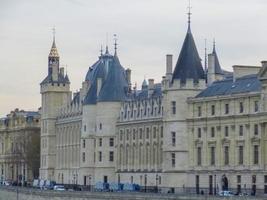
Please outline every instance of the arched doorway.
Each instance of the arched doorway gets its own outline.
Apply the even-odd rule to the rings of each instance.
[[[227,191],[228,189],[228,179],[225,174],[222,176],[221,182],[222,180],[222,189],[223,191]]]

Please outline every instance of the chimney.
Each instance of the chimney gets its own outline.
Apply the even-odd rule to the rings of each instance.
[[[167,55],[166,56],[166,76],[170,81],[172,74],[173,60],[173,55],[169,54]]]
[[[129,87],[131,84],[131,69],[129,68],[127,69],[126,70],[126,77]]]
[[[148,82],[149,82],[148,85],[148,96],[151,97],[153,93],[154,89],[154,79],[149,79]]]
[[[208,57],[208,66],[207,81],[208,85],[211,85],[215,80],[215,55],[213,54],[209,54]]]
[[[102,85],[102,78],[97,78],[97,98],[99,95],[99,93],[101,89]]]
[[[64,68],[62,66],[60,69],[60,73],[63,77],[64,75]]]

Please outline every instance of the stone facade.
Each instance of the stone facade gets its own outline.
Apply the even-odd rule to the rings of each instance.
[[[5,117],[0,119],[0,159],[1,181],[8,180],[8,181],[17,182],[21,183],[27,181],[31,182],[33,178],[37,178],[39,175],[38,171],[39,167],[40,130],[40,112],[33,112],[16,109]]]
[[[118,57],[116,43],[114,56],[110,54],[107,46],[105,54],[101,53],[98,60],[90,67],[80,90],[71,97],[70,84],[69,80],[63,69],[59,69],[59,57],[54,40],[48,60],[48,75],[41,84],[42,103],[41,144],[41,158],[40,179],[52,179],[58,182],[68,184],[94,185],[98,182],[110,182],[135,183],[143,186],[160,187],[163,192],[187,192],[199,193],[202,189],[206,193],[213,193],[223,189],[233,188],[233,190],[254,192],[258,189],[267,192],[266,151],[266,91],[267,80],[266,75],[267,66],[265,61],[262,66],[233,66],[234,72],[227,72],[221,68],[214,44],[213,52],[208,56],[208,69],[204,71],[193,37],[189,23],[184,43],[174,70],[172,63],[172,55],[167,55],[166,64],[166,73],[163,77],[161,83],[154,83],[154,79],[149,79],[148,84],[145,79],[140,90],[131,86],[131,69],[123,69]]]

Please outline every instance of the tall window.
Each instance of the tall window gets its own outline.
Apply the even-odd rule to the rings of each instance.
[[[229,104],[225,104],[225,114],[229,114]]]
[[[201,128],[198,128],[198,138],[201,138]]]
[[[82,155],[82,161],[85,162],[85,152],[83,152]]]
[[[176,114],[176,101],[172,101],[171,103],[172,109],[172,114]]]
[[[211,127],[211,137],[215,137],[215,127]]]
[[[215,147],[211,147],[210,149],[211,153],[211,158],[210,163],[211,165],[215,165]]]
[[[224,163],[225,165],[229,165],[229,148],[230,147],[226,146],[224,148]]]
[[[240,125],[239,128],[239,136],[243,136],[243,125]]]
[[[149,128],[146,128],[146,138],[149,139]]]
[[[175,167],[176,162],[175,157],[175,153],[171,153],[171,161],[172,167]]]
[[[114,161],[114,153],[115,152],[111,151],[109,153],[109,161],[112,162]]]
[[[267,194],[267,175],[264,175],[264,193]]]
[[[120,130],[120,139],[122,142],[123,138],[123,132],[124,131]]]
[[[254,135],[258,135],[258,124],[254,124]]]
[[[102,144],[102,138],[99,138],[99,145],[101,148]]]
[[[83,139],[83,143],[81,144],[83,144],[83,148],[85,148],[86,143],[85,139]]]
[[[109,143],[110,147],[113,147],[114,145],[114,138],[110,138]]]
[[[161,126],[160,131],[161,138],[163,138],[163,126]]]
[[[156,127],[154,127],[153,130],[153,137],[155,140],[156,136]]]
[[[175,146],[176,144],[176,133],[175,132],[171,132],[172,142],[172,146]]]
[[[259,164],[259,147],[260,146],[256,145],[254,147],[254,164]]]
[[[211,108],[211,115],[215,115],[215,105],[212,105]]]
[[[229,135],[229,127],[227,126],[225,126],[225,137],[228,137]]]
[[[99,162],[102,162],[102,152],[100,151],[98,152],[99,158]]]
[[[259,108],[259,102],[258,101],[254,101],[254,111],[257,112],[258,112]]]
[[[84,133],[86,130],[86,125],[84,125]]]
[[[202,163],[202,151],[201,147],[198,147],[197,150],[197,164],[199,167]]]
[[[244,109],[243,102],[239,102],[239,112],[242,113],[243,113]]]
[[[202,114],[201,106],[198,106],[198,116],[199,118]]]
[[[140,128],[139,131],[139,139],[142,139],[142,128]]]
[[[239,153],[239,165],[242,165],[243,163],[243,146],[239,146],[239,151],[238,149]]]

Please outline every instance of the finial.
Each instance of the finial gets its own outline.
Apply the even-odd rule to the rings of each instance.
[[[188,14],[187,12],[188,16],[188,25],[190,28],[191,20],[191,14],[192,16],[191,10],[192,6],[191,8],[191,2],[192,1],[188,0],[189,5],[188,6]]]
[[[106,50],[105,54],[109,54],[108,47],[106,44]]]
[[[215,52],[216,42],[214,37],[213,42],[213,54]]]
[[[101,44],[100,55],[101,57],[103,54],[103,46]]]
[[[117,35],[116,34],[112,35],[114,36],[114,45],[115,53],[113,54],[117,55],[117,44],[118,46],[117,41]]]
[[[53,33],[53,43],[55,43],[55,36],[56,32],[55,25],[52,29]]]

